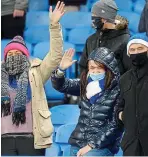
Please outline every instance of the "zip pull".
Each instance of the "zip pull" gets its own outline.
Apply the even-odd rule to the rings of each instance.
[[[37,86],[35,78],[35,75],[32,73],[34,80],[36,88]]]

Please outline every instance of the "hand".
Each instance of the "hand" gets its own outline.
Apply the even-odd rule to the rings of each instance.
[[[58,2],[53,12],[52,10],[52,6],[50,6],[50,20],[52,24],[54,24],[58,23],[62,16],[64,15],[65,11],[64,9],[65,5],[63,2],[58,1]]]
[[[122,117],[123,112],[120,112],[119,115],[119,119],[122,121],[123,120]]]
[[[25,10],[19,10],[15,9],[13,13],[13,17],[15,18],[16,17],[23,17],[25,12],[23,11]]]
[[[85,155],[87,153],[91,150],[93,149],[88,145],[84,147],[78,151],[77,156],[78,157]]]
[[[59,69],[65,70],[70,67],[70,66],[76,62],[76,60],[72,60],[74,55],[75,50],[71,48],[72,49],[67,50],[64,55],[62,59],[59,67],[61,68]]]

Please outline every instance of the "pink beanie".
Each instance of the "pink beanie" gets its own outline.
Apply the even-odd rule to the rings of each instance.
[[[20,36],[15,36],[6,46],[4,50],[4,58],[6,61],[7,53],[11,50],[15,50],[13,49],[21,51],[22,53],[28,57],[30,56],[28,49],[26,46],[26,45],[22,37]]]

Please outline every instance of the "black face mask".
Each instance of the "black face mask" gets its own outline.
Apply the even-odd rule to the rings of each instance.
[[[142,53],[136,54],[131,54],[130,57],[132,61],[132,64],[137,67],[141,67],[145,65],[147,62],[148,64],[148,52],[147,51]]]
[[[98,17],[92,16],[92,23],[94,28],[98,30],[101,30],[103,27],[104,23],[102,22],[100,17]]]

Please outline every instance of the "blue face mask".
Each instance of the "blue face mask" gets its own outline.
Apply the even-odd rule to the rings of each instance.
[[[105,78],[105,72],[101,73],[93,74],[94,73],[89,74],[90,78],[94,81],[99,80],[101,80]]]

